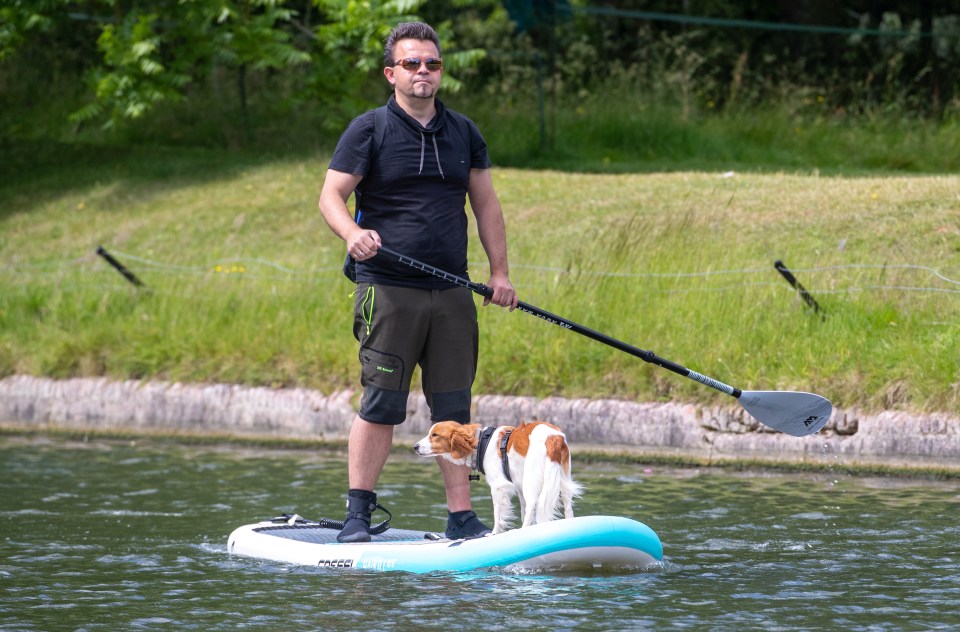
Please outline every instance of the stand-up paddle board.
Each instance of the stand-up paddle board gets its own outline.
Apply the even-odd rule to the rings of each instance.
[[[449,540],[439,534],[413,530],[389,529],[366,543],[337,543],[336,538],[338,531],[295,515],[239,527],[228,537],[228,551],[233,554],[300,565],[423,573],[437,571],[465,571],[495,567],[525,570],[642,570],[652,566],[662,559],[662,545],[656,533],[646,525],[628,518],[607,516],[590,516],[551,521],[480,538],[461,540]]]

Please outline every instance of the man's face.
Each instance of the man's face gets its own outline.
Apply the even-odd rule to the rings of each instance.
[[[434,97],[441,84],[442,68],[431,72],[426,66],[426,59],[439,59],[439,53],[435,44],[428,40],[404,39],[397,42],[394,51],[394,59],[395,65],[384,69],[384,74],[397,93],[412,98],[430,99]],[[416,70],[409,70],[399,63],[406,59],[417,59],[422,60]]]

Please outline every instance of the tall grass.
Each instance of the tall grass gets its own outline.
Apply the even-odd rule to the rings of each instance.
[[[695,171],[679,162],[674,169],[620,175],[497,167],[493,174],[508,220],[513,278],[523,300],[742,388],[811,390],[828,396],[838,405],[869,409],[956,410],[960,380],[960,284],[960,178],[954,175],[867,175],[828,177],[809,168],[742,171],[716,163]],[[91,376],[312,387],[327,391],[357,385],[356,344],[351,337],[351,287],[340,273],[344,247],[327,229],[315,208],[327,155],[285,158],[197,150],[81,146],[7,140],[4,151],[13,158],[0,172],[0,375]],[[637,359],[525,315],[489,307],[481,309],[482,353],[476,392],[712,402],[724,396]],[[775,259],[783,259],[822,305],[825,319],[811,312],[772,267]],[[148,289],[136,290],[94,253],[101,243],[142,279]],[[475,235],[471,241],[471,275],[485,281],[484,258]]]
[[[474,102],[466,95],[456,95],[452,104],[474,118],[485,132],[493,157],[498,165],[613,173],[686,169],[718,169],[812,171],[834,174],[851,174],[871,172],[948,173],[960,171],[960,119],[954,116],[942,121],[913,116],[905,112],[885,113],[877,110],[857,117],[814,100],[805,104],[773,102],[716,112],[703,106],[684,113],[680,103],[651,97],[638,89],[627,87],[587,95],[580,99],[563,99],[555,108],[545,104],[542,117],[535,107],[517,107],[515,103],[500,108]]]

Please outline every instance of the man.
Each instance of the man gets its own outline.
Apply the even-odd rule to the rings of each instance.
[[[362,399],[350,432],[348,450],[349,485],[345,526],[338,536],[340,542],[369,542],[370,515],[376,506],[375,486],[391,449],[394,426],[404,422],[412,371],[419,364],[432,420],[470,421],[471,389],[476,370],[479,337],[475,304],[470,290],[376,255],[383,242],[394,250],[460,276],[467,275],[467,196],[476,219],[478,233],[489,262],[491,296],[482,303],[515,308],[519,300],[509,278],[505,227],[501,205],[493,187],[486,145],[474,122],[446,108],[436,96],[443,74],[439,37],[430,26],[421,22],[397,24],[386,41],[384,75],[395,91],[384,108],[365,113],[352,121],[337,144],[318,202],[324,218],[333,232],[345,241],[357,281],[354,333],[360,343]],[[478,537],[490,532],[471,509],[469,468],[438,459],[444,482],[448,507],[447,538]],[[346,200],[356,192],[356,216],[350,213]]]

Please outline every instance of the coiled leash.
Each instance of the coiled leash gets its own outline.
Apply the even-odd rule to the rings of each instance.
[[[295,529],[304,528],[321,528],[341,530],[345,527],[345,521],[341,521],[325,518],[314,521],[306,519],[297,514],[285,513],[270,520],[276,524],[284,524],[289,528]],[[370,535],[378,535],[390,529],[390,521],[393,515],[386,508],[379,504],[375,504],[375,509],[379,509],[387,514],[387,519],[376,525],[371,527],[369,531]]]

